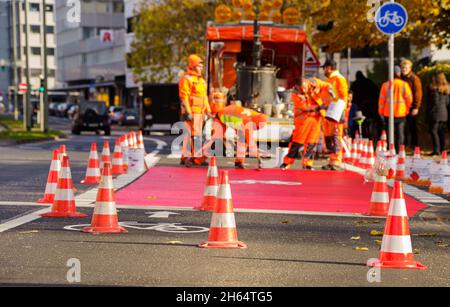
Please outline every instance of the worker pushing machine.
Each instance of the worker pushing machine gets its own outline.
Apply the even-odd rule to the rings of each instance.
[[[345,118],[348,113],[348,87],[347,80],[336,70],[337,64],[332,60],[326,60],[323,66],[325,76],[329,79],[326,81],[330,84],[331,90],[331,95],[330,99],[326,99],[326,104],[329,109],[331,104],[343,103],[343,111],[340,119],[332,119],[327,115],[323,123],[323,130],[326,146],[329,152],[329,163],[321,168],[325,170],[342,170],[342,153],[341,146],[346,118]]]
[[[292,100],[294,104],[294,129],[289,146],[289,151],[282,164],[280,169],[287,170],[295,161],[295,159],[301,156],[300,151],[304,152],[302,163],[304,169],[312,169],[314,156],[316,152],[317,144],[319,142],[321,125],[322,119],[325,114],[325,107],[323,99],[328,93],[329,89],[329,85],[325,82],[315,78],[311,79],[303,79],[299,78],[295,87],[292,93]]]
[[[244,169],[245,158],[248,150],[249,156],[255,157],[259,159],[259,153],[256,142],[253,135],[254,131],[261,129],[266,125],[268,118],[266,115],[250,109],[234,104],[227,106],[226,107],[224,99],[213,99],[211,102],[211,108],[214,121],[211,141],[203,147],[210,147],[214,143],[216,147],[222,145],[221,141],[225,140],[225,133],[227,128],[229,127],[235,130],[237,137],[237,146],[235,164],[236,169]]]
[[[211,111],[207,94],[207,85],[202,76],[203,62],[199,56],[192,54],[188,60],[188,67],[179,81],[179,94],[181,102],[181,116],[186,128],[184,133],[182,151],[181,164],[190,167],[193,165],[203,165],[207,157],[203,155],[198,156],[197,153],[202,153],[202,136],[205,114],[210,116]]]

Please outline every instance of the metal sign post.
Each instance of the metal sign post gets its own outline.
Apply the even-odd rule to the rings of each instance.
[[[375,19],[376,25],[379,31],[390,36],[388,45],[389,49],[389,100],[390,104],[389,121],[389,144],[394,144],[394,90],[393,86],[394,78],[394,34],[401,32],[407,23],[408,17],[406,9],[400,4],[394,2],[394,0],[390,2],[386,3],[377,10]]]

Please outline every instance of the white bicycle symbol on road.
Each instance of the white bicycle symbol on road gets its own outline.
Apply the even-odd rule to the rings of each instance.
[[[197,233],[206,232],[210,229],[206,227],[197,226],[183,225],[180,223],[142,223],[131,221],[126,221],[124,222],[119,222],[120,225],[126,228],[136,229],[141,230],[153,230],[162,232],[173,233]],[[85,227],[91,226],[88,224],[82,224],[78,225],[71,225],[63,228],[67,230],[77,231],[81,231]]]
[[[392,12],[387,10],[384,16],[379,18],[379,25],[384,28],[385,27],[392,23],[393,24],[398,27],[400,27],[404,22],[404,18],[401,16],[399,16],[397,11]]]

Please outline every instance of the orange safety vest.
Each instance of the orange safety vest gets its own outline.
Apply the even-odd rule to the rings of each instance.
[[[211,112],[211,111],[207,96],[207,86],[205,80],[199,75],[195,71],[187,70],[184,74],[179,81],[179,95],[181,100],[182,106],[181,110],[182,114],[188,113],[189,114],[203,114],[206,112]]]
[[[396,78],[393,83],[394,89],[394,118],[401,118],[406,116],[409,114],[409,110],[413,100],[412,92],[409,85],[404,81],[400,79]],[[390,111],[390,107],[389,90],[391,85],[391,81],[386,81],[382,86],[379,98],[379,106],[378,110],[380,115],[385,117],[389,117]]]
[[[327,104],[331,103],[332,100],[342,99],[346,104],[347,107],[348,99],[348,84],[346,79],[336,70],[337,71],[333,71],[327,81],[330,84],[332,93],[333,93],[334,97],[331,101],[330,99]]]

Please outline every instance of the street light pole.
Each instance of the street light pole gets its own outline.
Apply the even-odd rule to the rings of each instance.
[[[394,34],[391,34],[389,38],[388,48],[389,50],[389,85],[390,83],[389,92],[389,99],[390,103],[389,108],[389,143],[390,145],[394,144]],[[392,0],[389,2],[393,3],[396,1]]]
[[[27,85],[26,96],[24,100],[23,116],[24,120],[24,130],[30,131],[32,127],[31,101],[30,94],[31,90],[30,77],[30,69],[29,60],[30,56],[29,35],[28,10],[29,8],[28,4],[28,0],[24,0],[25,10],[24,8],[25,20],[25,25],[26,31],[25,29],[26,59],[26,81]]]
[[[40,129],[43,132],[48,132],[48,95],[47,88],[48,72],[47,49],[47,34],[46,11],[46,0],[42,0],[43,12],[43,58],[43,84],[40,84],[40,87],[44,87],[43,93],[40,93],[41,97],[40,106],[41,114]]]
[[[14,107],[14,119],[17,120],[19,119],[18,95],[18,78],[17,55],[17,48],[16,13],[16,2],[17,1],[13,0],[11,2],[12,24],[12,42],[13,46],[12,47],[13,57],[12,66],[13,74],[13,78],[14,86],[13,84],[14,91],[13,95]]]

